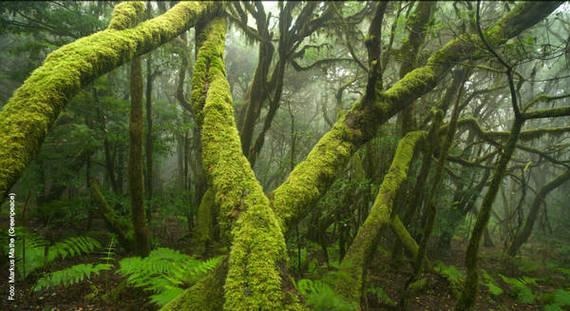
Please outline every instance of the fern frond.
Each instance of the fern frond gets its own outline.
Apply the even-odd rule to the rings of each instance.
[[[514,295],[518,302],[528,304],[534,303],[535,299],[535,295],[529,285],[533,285],[536,284],[536,279],[524,277],[522,278],[511,278],[500,274],[500,276],[504,282],[508,284],[511,288]]]
[[[107,264],[78,264],[68,268],[50,273],[42,277],[38,280],[33,288],[35,292],[59,286],[68,286],[82,282],[86,279],[88,279],[95,275],[98,275],[102,271],[106,271],[111,269],[113,265]]]
[[[146,258],[134,257],[124,258],[119,262],[120,266],[117,272],[127,279],[127,283],[132,286],[140,288],[153,293],[150,299],[160,307],[176,297],[177,293],[182,293],[184,288],[188,287],[216,267],[221,262],[221,257],[212,258],[204,261],[198,260],[172,249],[164,248],[159,248],[154,250]]]
[[[76,256],[90,253],[102,247],[98,240],[92,238],[84,236],[79,236],[77,237],[72,237],[56,243],[49,248],[48,259],[49,262],[59,258],[73,257]]]
[[[344,311],[355,310],[355,306],[345,300],[323,281],[306,279],[302,279],[297,282],[297,287],[299,291],[304,297],[308,305],[314,310],[329,310]]]

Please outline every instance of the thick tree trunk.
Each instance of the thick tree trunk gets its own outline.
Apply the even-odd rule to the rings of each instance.
[[[142,146],[144,127],[142,95],[143,89],[141,66],[141,61],[140,57],[135,57],[132,62],[131,67],[131,77],[130,81],[131,99],[131,104],[129,122],[129,158],[128,163],[129,191],[131,207],[131,213],[134,232],[135,250],[139,256],[147,256],[150,251],[150,247],[149,232],[146,225],[146,221],[144,205],[143,155]]]
[[[232,242],[229,257],[229,267],[224,286],[225,294],[224,308],[231,310],[247,310],[252,309],[283,310],[300,308],[298,299],[294,293],[290,293],[292,287],[285,271],[287,256],[285,241],[278,220],[269,203],[247,160],[243,155],[234,117],[229,86],[225,76],[223,56],[226,28],[224,19],[218,18],[211,21],[198,36],[201,37],[202,43],[194,69],[192,97],[193,109],[196,113],[198,123],[201,127],[204,168],[209,177],[216,204],[220,207],[219,222],[224,237]]]
[[[147,129],[145,136],[145,160],[146,167],[145,186],[147,206],[147,219],[150,224],[152,218],[153,208],[152,200],[153,196],[153,131],[152,108],[152,99],[153,75],[151,71],[152,63],[152,59],[151,54],[148,54],[146,62],[146,70],[147,68],[146,77],[145,102],[145,113]]]

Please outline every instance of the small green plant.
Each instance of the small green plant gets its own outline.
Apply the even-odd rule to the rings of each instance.
[[[497,297],[501,295],[504,292],[502,288],[497,284],[495,280],[487,271],[483,270],[483,276],[482,281],[483,285],[485,285],[492,296]]]
[[[102,247],[99,241],[87,236],[80,236],[68,238],[52,245],[42,237],[37,234],[27,230],[23,227],[16,227],[16,231],[18,239],[16,246],[17,270],[20,278],[24,279],[34,272],[44,267],[55,260],[68,258],[91,253]]]
[[[368,287],[367,292],[374,295],[380,303],[390,306],[395,307],[397,305],[384,290],[382,287]]]
[[[545,307],[545,311],[555,311],[568,309],[570,306],[570,290],[558,289],[552,293],[545,295],[545,300],[548,304]]]
[[[449,283],[454,294],[454,295],[458,296],[463,284],[464,280],[464,274],[462,271],[458,270],[456,266],[452,265],[447,265],[441,262],[442,261],[437,261],[434,266],[435,271],[445,278]]]
[[[312,310],[321,311],[327,310],[332,311],[349,311],[357,309],[354,305],[346,301],[329,286],[325,282],[318,280],[302,279],[297,282],[297,287],[300,293],[301,293]]]
[[[500,274],[501,279],[507,284],[511,287],[512,292],[517,301],[524,304],[529,304],[534,303],[536,298],[530,286],[535,285],[536,283],[536,279],[528,277],[516,278],[511,278]]]
[[[127,283],[132,286],[141,288],[152,293],[151,297],[151,301],[159,306],[163,306],[182,293],[185,289],[193,284],[218,265],[221,260],[221,257],[212,258],[204,261],[198,260],[174,250],[166,248],[160,248],[153,250],[146,258],[136,257],[131,257],[120,260],[120,267],[117,271],[119,274],[127,278]]]
[[[78,264],[58,271],[52,272],[45,275],[38,280],[33,288],[34,291],[40,291],[58,286],[68,286],[82,282],[87,279],[89,279],[93,276],[97,275],[102,271],[109,271],[113,266],[109,264]]]

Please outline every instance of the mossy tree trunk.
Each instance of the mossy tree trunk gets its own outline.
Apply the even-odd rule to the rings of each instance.
[[[336,286],[337,290],[352,302],[359,304],[363,294],[367,265],[376,248],[381,231],[386,225],[390,225],[394,200],[397,192],[401,184],[406,180],[409,167],[417,145],[427,134],[422,131],[408,133],[400,142],[397,149],[391,166],[383,181],[373,205],[368,216],[365,221],[359,229],[341,264],[340,271],[346,273],[347,277],[340,280]]]
[[[456,306],[456,310],[470,310],[473,306],[476,298],[478,286],[478,253],[480,242],[482,238],[491,213],[492,206],[504,176],[510,159],[515,150],[519,135],[524,121],[520,119],[515,119],[511,128],[511,136],[508,141],[503,150],[491,179],[486,195],[483,199],[479,213],[474,227],[472,231],[465,257],[465,264],[467,268],[466,278],[463,291],[459,300]]]
[[[150,251],[150,247],[149,232],[146,225],[144,202],[143,156],[143,140],[144,124],[142,95],[143,89],[141,62],[140,57],[135,57],[132,62],[131,67],[130,87],[131,101],[129,120],[129,143],[128,178],[130,202],[135,244],[135,250],[139,256],[147,256]]]
[[[202,134],[203,162],[216,203],[220,208],[218,221],[224,238],[231,242],[228,270],[224,286],[225,299],[224,308],[231,310],[247,310],[251,309],[284,310],[301,308],[296,295],[289,292],[292,288],[285,270],[287,255],[284,237],[278,220],[269,203],[246,158],[243,154],[234,117],[229,85],[226,79],[223,59],[226,25],[224,18],[216,18],[208,23],[198,37],[201,43],[194,69],[192,97],[193,109]]]
[[[134,241],[132,225],[115,213],[115,212],[110,206],[102,194],[99,183],[95,180],[90,180],[89,185],[92,197],[98,205],[98,209],[109,230],[117,236],[119,243],[125,250],[130,251],[134,248]]]

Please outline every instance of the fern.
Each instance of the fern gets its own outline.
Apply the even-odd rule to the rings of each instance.
[[[154,250],[146,258],[134,257],[126,258],[120,261],[120,267],[117,272],[126,278],[129,285],[143,289],[152,292],[151,301],[159,306],[163,306],[181,293],[183,289],[188,287],[214,268],[219,264],[221,257],[214,258],[203,261],[198,260],[174,250],[166,248],[159,248]]]
[[[496,283],[494,279],[487,271],[483,270],[483,277],[482,282],[487,288],[491,294],[492,295],[496,297],[501,295],[503,293],[503,289]]]
[[[434,269],[437,272],[447,280],[451,287],[455,295],[457,295],[462,286],[464,279],[464,274],[462,271],[458,270],[456,266],[452,265],[447,265],[439,261],[435,263]]]
[[[92,238],[83,236],[69,238],[50,246],[48,241],[47,241],[39,235],[28,230],[23,227],[16,227],[17,236],[16,251],[16,260],[17,270],[20,278],[24,279],[35,271],[44,267],[55,260],[62,258],[72,257],[85,254],[90,253],[101,247],[100,243],[96,240]],[[7,247],[7,243],[3,244]]]
[[[78,264],[68,268],[50,273],[45,275],[38,280],[33,288],[34,291],[39,291],[59,286],[68,286],[82,282],[86,279],[88,279],[95,275],[98,275],[102,271],[106,271],[111,269],[113,265],[107,264]]]
[[[317,311],[322,310],[335,310],[333,311],[355,310],[355,306],[352,304],[346,301],[324,282],[318,280],[302,279],[297,283],[298,290],[304,297],[308,305],[312,307],[312,309]]]
[[[545,311],[554,311],[568,309],[570,306],[570,291],[562,289],[558,289],[552,293],[547,295],[545,300],[550,303],[545,306]]]
[[[534,303],[535,299],[535,295],[529,285],[536,285],[536,279],[527,277],[519,278],[513,278],[507,277],[501,274],[500,276],[504,282],[510,286],[517,301],[524,304],[529,304]]]
[[[50,262],[56,259],[60,258],[64,259],[67,257],[72,257],[76,256],[90,253],[100,248],[101,248],[101,244],[96,240],[92,238],[84,236],[78,236],[69,238],[55,244],[49,247],[48,256],[48,261]]]

